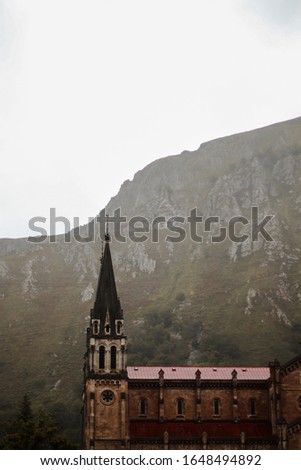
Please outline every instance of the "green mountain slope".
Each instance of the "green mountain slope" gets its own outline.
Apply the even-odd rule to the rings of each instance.
[[[117,208],[128,220],[141,215],[152,225],[157,216],[170,220],[174,217],[182,217],[177,224],[186,235],[183,241],[166,240],[166,236],[177,238],[179,234],[163,223],[152,235],[158,242],[149,239],[142,243],[130,241],[128,223],[121,224],[121,231],[127,242],[112,241],[112,252],[118,290],[124,311],[129,342],[129,363],[134,364],[199,364],[260,365],[276,358],[283,361],[300,352],[301,306],[300,216],[301,212],[301,118],[203,144],[198,150],[157,160],[136,174],[133,181],[126,181],[105,209],[112,216]],[[0,380],[1,416],[6,417],[16,401],[28,392],[36,406],[42,404],[56,412],[67,433],[75,439],[78,434],[85,332],[94,297],[101,253],[101,242],[97,223],[95,240],[88,243],[78,243],[71,235],[71,243],[66,243],[61,235],[56,242],[30,243],[25,240],[0,240],[0,333],[1,337]],[[235,216],[242,216],[251,222],[235,224],[235,237],[248,236],[245,241],[233,242],[228,237],[222,242],[213,244],[212,239]],[[268,242],[259,234],[257,240],[252,239],[251,207],[257,207],[259,222],[267,215],[274,216],[265,227],[273,240]],[[190,236],[192,228],[186,220],[194,207],[204,220],[196,226],[198,234],[203,236],[202,242],[193,241]],[[219,217],[219,223],[212,223],[209,231],[205,232],[204,219]],[[89,226],[81,227],[82,238],[89,233]],[[117,234],[111,222],[109,229],[113,236]]]

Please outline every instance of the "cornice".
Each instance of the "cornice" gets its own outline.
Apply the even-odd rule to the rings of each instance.
[[[226,381],[205,380],[201,382],[199,386],[197,386],[195,381],[187,380],[180,381],[174,380],[165,380],[163,384],[163,388],[175,388],[190,389],[195,390],[199,387],[201,390],[216,389],[226,389],[230,390],[234,389],[232,380]],[[248,381],[237,381],[236,389],[240,390],[245,389],[268,389],[270,384],[269,380],[259,381],[255,381],[252,380]],[[150,380],[144,379],[136,380],[138,379],[129,379],[128,382],[129,388],[147,388],[151,389],[160,387],[159,380],[155,380],[151,379]]]

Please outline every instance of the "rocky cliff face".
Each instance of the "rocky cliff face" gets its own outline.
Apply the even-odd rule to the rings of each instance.
[[[300,351],[301,311],[300,215],[301,210],[301,118],[265,128],[205,143],[198,150],[157,160],[136,174],[133,181],[126,181],[105,209],[111,217],[117,209],[128,221],[120,225],[125,242],[113,240],[112,251],[119,294],[124,309],[130,346],[129,357],[131,363],[150,364],[265,364],[276,357],[282,362]],[[29,243],[25,240],[0,240],[0,332],[1,336],[0,387],[1,402],[8,407],[15,396],[28,392],[39,399],[68,412],[67,397],[77,408],[82,378],[81,365],[86,342],[84,334],[98,276],[101,243],[97,224],[96,241],[79,244],[71,235],[71,243],[65,243],[63,235],[54,243]],[[263,237],[260,224],[267,215],[270,219],[264,226],[270,237]],[[194,225],[188,218],[194,211],[203,220]],[[82,238],[88,234],[91,227],[81,227]],[[135,227],[143,227],[143,233],[132,234]],[[132,240],[143,235],[147,238],[142,243]],[[111,223],[108,230],[114,235],[117,228]]]

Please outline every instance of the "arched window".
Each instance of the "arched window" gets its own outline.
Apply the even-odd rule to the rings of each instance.
[[[117,333],[118,335],[121,334],[122,323],[123,322],[119,321],[117,323]]]
[[[251,398],[249,401],[249,414],[253,416],[257,415],[257,402],[255,398]]]
[[[184,415],[184,400],[182,398],[178,398],[177,401],[177,415],[180,416]]]
[[[99,333],[99,323],[98,321],[94,321],[93,324],[93,334],[98,335]]]
[[[105,348],[104,346],[100,346],[99,351],[99,369],[105,369]]]
[[[144,415],[144,417],[147,413],[147,403],[146,399],[142,398],[140,401],[140,415]]]
[[[213,412],[214,416],[219,416],[220,414],[220,399],[218,398],[214,398],[213,401]]]
[[[117,354],[117,350],[116,346],[112,346],[111,349],[111,370],[117,369],[116,368],[117,360],[116,362]]]
[[[108,324],[106,324],[105,328],[105,332],[106,334],[110,334],[110,325]]]

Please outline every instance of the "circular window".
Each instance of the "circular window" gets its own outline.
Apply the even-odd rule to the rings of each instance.
[[[114,393],[110,390],[104,390],[101,394],[101,402],[106,405],[111,405],[114,401]]]

